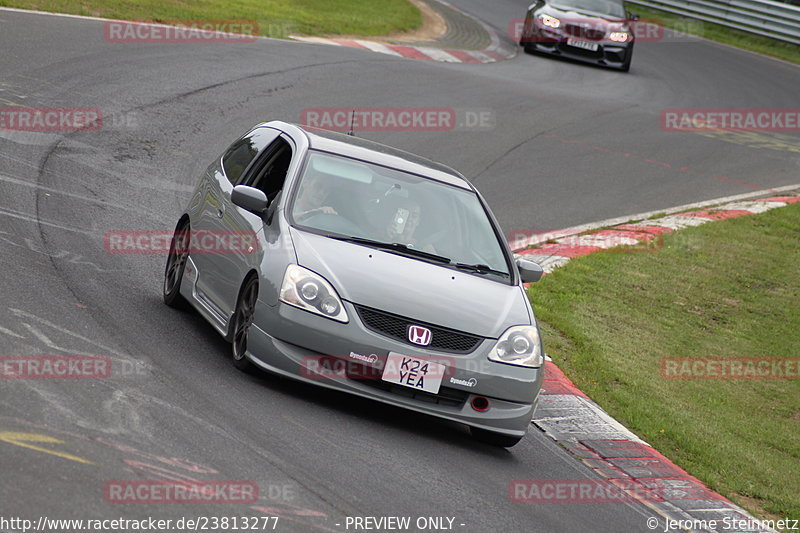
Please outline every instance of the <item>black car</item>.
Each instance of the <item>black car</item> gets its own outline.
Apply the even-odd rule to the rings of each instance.
[[[622,0],[539,0],[528,8],[527,14],[520,41],[526,52],[540,52],[616,68],[626,72],[630,69],[635,37],[631,22],[636,16],[626,11]]]

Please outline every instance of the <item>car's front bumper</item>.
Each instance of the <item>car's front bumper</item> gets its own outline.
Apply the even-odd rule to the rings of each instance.
[[[537,28],[534,32],[528,35],[523,35],[521,42],[527,49],[599,65],[620,68],[630,61],[633,51],[634,40],[622,43],[605,40],[593,41],[583,40],[597,45],[597,50],[589,50],[568,44],[570,36],[557,30],[553,30]]]
[[[599,47],[597,51],[586,50],[568,45],[565,38],[564,41],[531,43],[529,46],[537,51],[604,66],[621,68],[628,62],[628,58],[632,55],[632,43],[616,45],[599,43]]]
[[[344,303],[350,322],[342,324],[284,304],[272,307],[259,303],[254,326],[251,330],[248,342],[248,356],[253,363],[265,370],[317,385],[351,393],[356,395],[473,426],[514,436],[523,436],[530,424],[543,377],[543,367],[538,369],[523,368],[489,361],[485,356],[496,341],[487,338],[471,354],[455,354],[431,351],[411,346],[371,331],[362,324],[354,307],[349,301]],[[447,362],[447,369],[438,394],[432,394],[383,381],[380,372],[390,351],[424,359]],[[341,360],[348,372],[332,376],[329,365],[322,365],[329,371],[318,371],[320,358]],[[470,403],[476,395],[489,399],[489,408],[484,411],[475,410]],[[351,353],[375,357],[373,362],[353,359]],[[462,383],[474,382],[472,386],[451,382],[450,377]],[[353,368],[359,368],[354,377],[349,377]]]

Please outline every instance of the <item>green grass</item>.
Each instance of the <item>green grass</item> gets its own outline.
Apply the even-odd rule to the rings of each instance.
[[[628,9],[636,13],[644,20],[651,20],[660,22],[664,26],[686,33],[771,56],[791,62],[800,64],[800,46],[753,34],[716,24],[687,18],[639,5],[628,3]]]
[[[800,380],[664,380],[660,367],[663,357],[800,357],[800,203],[761,214],[711,223],[665,236],[663,247],[649,254],[611,250],[576,259],[530,287],[529,294],[541,322],[546,351],[576,384],[622,423],[710,487],[762,517],[800,518]]]
[[[243,20],[257,22],[262,36],[285,37],[289,34],[319,35],[336,34],[379,36],[399,31],[408,31],[419,27],[422,23],[421,12],[406,0],[193,0],[189,2],[180,0],[0,0],[1,6],[129,20],[170,23],[176,21],[220,21]]]

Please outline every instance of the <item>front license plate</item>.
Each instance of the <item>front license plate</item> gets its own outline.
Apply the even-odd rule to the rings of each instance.
[[[581,48],[587,50],[593,51],[597,51],[599,46],[598,43],[584,41],[573,39],[568,39],[567,44],[574,47]]]
[[[396,353],[390,352],[381,378],[385,381],[435,394],[439,391],[445,370],[445,365],[426,360]]]

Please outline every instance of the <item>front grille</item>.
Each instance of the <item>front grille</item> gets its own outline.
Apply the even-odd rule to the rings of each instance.
[[[394,339],[399,340],[409,345],[417,346],[407,340],[407,327],[411,325],[417,325],[425,327],[431,330],[431,342],[426,348],[447,352],[458,353],[468,353],[474,350],[484,338],[477,336],[438,326],[424,323],[400,316],[359,305],[355,305],[361,320],[368,329]]]
[[[572,24],[567,24],[564,31],[570,36],[582,39],[596,41],[603,39],[605,35],[605,31],[583,26]]]

